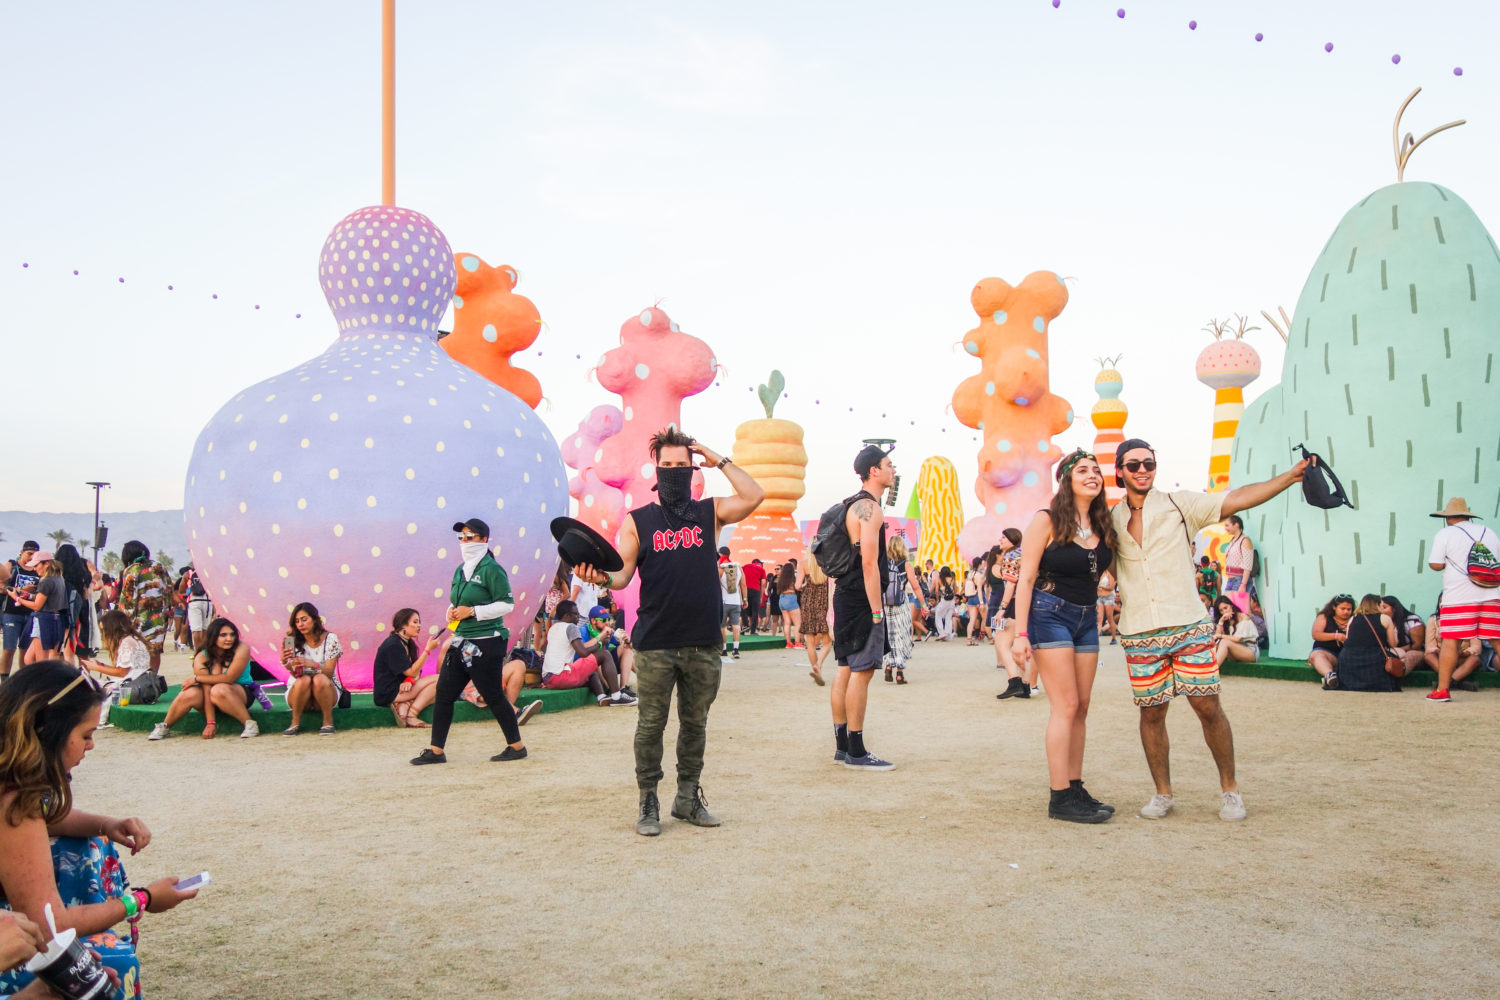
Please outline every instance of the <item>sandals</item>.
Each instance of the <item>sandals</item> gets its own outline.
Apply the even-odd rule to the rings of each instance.
[[[898,685],[903,685],[907,683],[904,678],[904,674],[902,670],[898,668],[896,672],[896,679],[895,683]]]
[[[217,728],[217,723],[214,719],[206,722],[202,735],[203,740],[210,740],[215,737]]]
[[[809,675],[814,681],[817,686],[825,686],[826,683],[818,668],[813,668],[809,673]]]

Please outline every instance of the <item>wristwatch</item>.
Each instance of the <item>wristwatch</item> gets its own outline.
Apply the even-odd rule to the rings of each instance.
[[[726,465],[731,464],[731,458],[727,455],[722,457],[716,468],[722,470]]]

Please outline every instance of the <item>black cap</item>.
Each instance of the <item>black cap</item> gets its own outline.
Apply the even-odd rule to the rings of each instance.
[[[490,530],[488,525],[483,521],[477,518],[472,518],[465,521],[455,523],[452,529],[456,534],[466,529],[478,535],[483,539],[488,540],[490,537]]]
[[[38,542],[34,540],[25,540],[21,547],[21,551],[36,551],[40,550],[40,546]]]
[[[856,474],[862,481],[868,477],[870,471],[879,465],[888,453],[877,445],[866,445],[857,455],[854,461],[854,470]]]
[[[1154,449],[1149,443],[1142,439],[1136,438],[1132,438],[1124,441],[1117,448],[1115,455],[1115,464],[1118,468],[1123,461],[1124,455],[1131,450],[1144,449],[1151,451],[1154,456]]]
[[[550,522],[551,533],[558,543],[558,551],[561,558],[571,566],[586,563],[606,572],[614,572],[623,568],[623,559],[611,543],[586,523],[568,517],[557,517]]]

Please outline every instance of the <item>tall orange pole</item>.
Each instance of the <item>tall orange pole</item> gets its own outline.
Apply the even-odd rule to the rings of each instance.
[[[382,204],[395,205],[395,0],[382,0]]]

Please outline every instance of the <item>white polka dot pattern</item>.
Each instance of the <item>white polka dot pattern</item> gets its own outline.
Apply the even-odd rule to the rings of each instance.
[[[517,539],[548,538],[549,511],[567,510],[566,477],[557,443],[524,403],[448,357],[435,341],[436,329],[455,284],[453,257],[445,236],[424,216],[406,209],[378,206],[353,212],[333,229],[320,260],[320,278],[339,326],[339,338],[321,355],[235,395],[200,432],[187,472],[186,517],[194,562],[224,613],[240,626],[259,662],[278,670],[280,635],[293,605],[316,594],[315,602],[346,648],[340,671],[351,688],[368,688],[373,657],[395,610],[414,606],[429,623],[441,623],[455,561],[436,554],[453,550],[453,521],[478,516],[491,525],[493,546],[508,572],[517,607],[506,619],[513,633],[529,623],[555,569],[555,546],[516,548]]]

